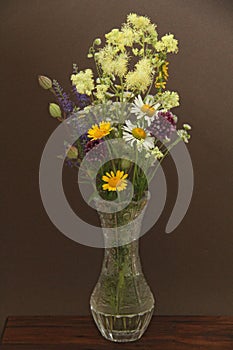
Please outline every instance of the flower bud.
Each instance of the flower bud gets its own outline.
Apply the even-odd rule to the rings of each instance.
[[[49,78],[45,76],[41,76],[43,75],[39,76],[38,75],[38,80],[39,84],[43,89],[47,90],[52,88],[52,80]]]
[[[101,39],[100,38],[96,38],[93,43],[95,45],[100,45],[101,43]]]
[[[94,55],[90,53],[86,56],[89,58],[92,58],[93,56]]]
[[[74,146],[72,146],[67,150],[66,155],[69,159],[77,159],[78,155],[78,149]]]
[[[191,126],[188,124],[183,124],[183,128],[186,130],[191,130]]]
[[[62,113],[60,108],[59,105],[58,105],[55,103],[50,103],[49,106],[49,112],[52,117],[56,118],[60,118],[62,117]]]

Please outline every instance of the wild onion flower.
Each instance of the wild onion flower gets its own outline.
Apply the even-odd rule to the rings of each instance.
[[[84,147],[84,153],[88,154],[88,161],[99,161],[104,159],[107,157],[108,153],[107,147],[102,139],[97,139],[99,140],[89,140]],[[90,152],[92,150],[98,146],[98,145],[102,144],[102,146],[97,148],[96,151]]]
[[[93,149],[93,148],[97,146],[104,141],[100,139],[97,140],[91,140],[90,142],[90,140],[85,144],[84,149],[85,153],[87,153]]]
[[[176,117],[169,111],[165,112],[163,111],[159,111],[154,118],[149,128],[148,129],[150,130],[151,134],[160,139],[161,141],[166,139],[170,139],[171,135],[176,129]]]

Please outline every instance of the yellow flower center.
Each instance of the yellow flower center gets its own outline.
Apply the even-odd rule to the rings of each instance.
[[[146,134],[145,131],[141,128],[134,128],[132,131],[132,135],[137,139],[139,140],[144,139],[146,138]]]
[[[96,129],[94,133],[93,133],[95,138],[98,139],[100,139],[105,136],[106,132],[105,131],[100,129]]]
[[[107,174],[102,176],[102,180],[105,182],[107,182],[102,185],[103,190],[114,191],[120,191],[124,190],[127,186],[127,181],[125,180],[128,176],[128,174],[124,174],[124,171],[117,170],[116,175],[112,170],[110,173],[108,172],[105,173]]]
[[[155,111],[155,109],[149,105],[148,104],[144,104],[141,108],[141,110],[142,112],[147,114],[150,118],[151,117],[154,115]]]
[[[119,177],[115,176],[116,177],[111,177],[108,182],[109,186],[112,187],[116,187],[120,185],[121,183],[121,179],[120,181]]]

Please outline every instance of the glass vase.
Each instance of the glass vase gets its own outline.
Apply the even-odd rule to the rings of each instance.
[[[111,213],[106,213],[106,204],[97,203],[97,210],[99,214],[105,242],[105,250],[102,268],[98,281],[91,296],[90,303],[91,311],[96,324],[103,337],[114,342],[128,342],[137,340],[143,335],[152,317],[154,308],[154,298],[142,271],[139,253],[139,239],[141,226],[148,199],[148,195],[139,201],[132,201],[125,209]]]

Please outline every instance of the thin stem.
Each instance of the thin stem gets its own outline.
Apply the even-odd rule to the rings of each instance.
[[[110,155],[112,155],[112,151],[109,143],[107,142],[106,141],[107,148],[109,152]],[[114,171],[116,174],[116,167],[114,162],[113,159],[111,159],[111,163]]]
[[[136,148],[136,154],[134,167],[133,178],[133,184],[135,187],[136,177],[137,167],[138,155],[138,151]]]
[[[149,182],[151,181],[155,174],[162,162],[168,154],[173,147],[181,141],[181,138],[180,137],[172,143],[167,149],[167,150],[164,154],[163,158],[159,161],[158,160],[158,165],[157,165],[149,178]]]

